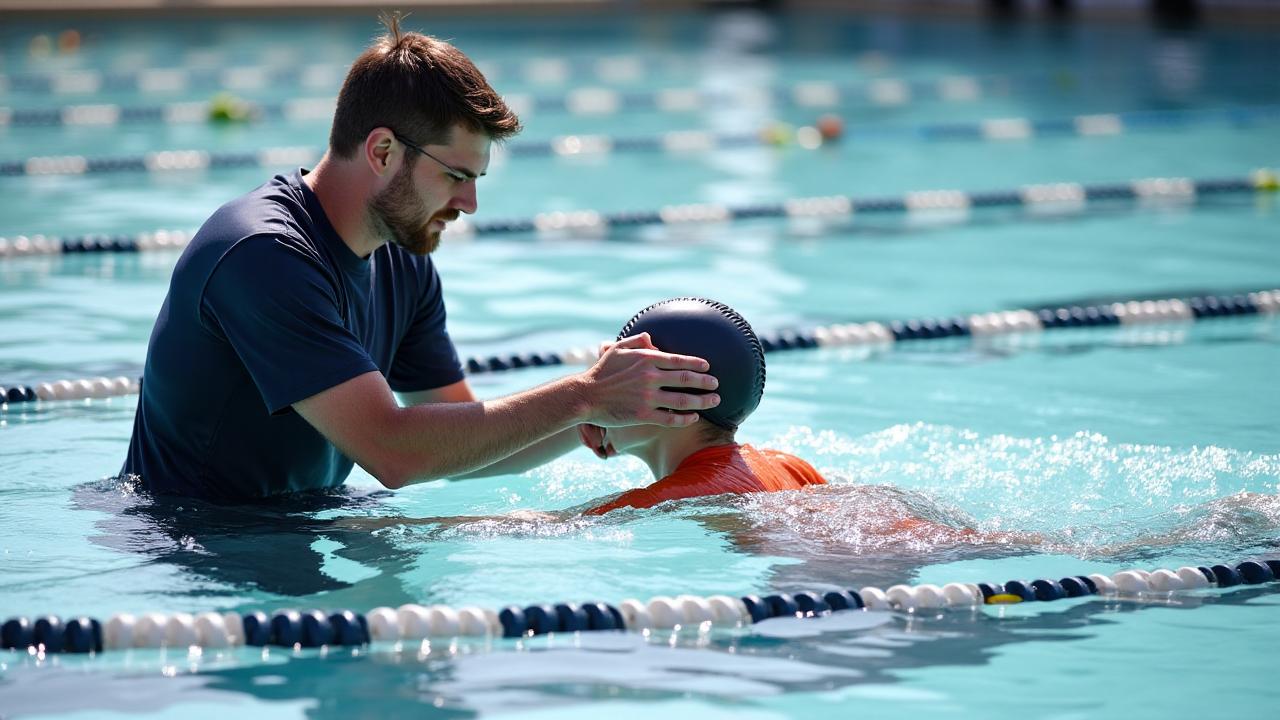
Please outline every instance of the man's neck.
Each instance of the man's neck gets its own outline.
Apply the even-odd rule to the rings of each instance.
[[[354,171],[350,164],[333,160],[327,153],[310,173],[304,175],[303,180],[315,193],[328,219],[343,241],[358,257],[365,258],[386,241],[371,234],[367,219],[367,203],[372,190],[368,185],[367,175]]]
[[[700,450],[726,444],[722,442],[708,442],[704,440],[699,427],[695,426],[670,433],[643,448],[639,448],[633,453],[647,464],[656,480],[661,479],[672,473],[689,457]]]

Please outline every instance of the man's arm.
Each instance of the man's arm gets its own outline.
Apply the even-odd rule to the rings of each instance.
[[[589,370],[498,400],[400,406],[385,379],[377,372],[367,372],[296,403],[293,407],[337,447],[387,487],[395,489],[411,483],[466,474],[485,467],[535,443],[586,422],[607,427],[647,423],[681,428],[699,420],[694,412],[718,405],[718,394],[693,395],[678,388],[714,390],[717,384],[704,360],[654,351],[646,333],[616,343]]]
[[[522,473],[551,461],[578,447],[581,443],[578,428],[568,428],[543,439],[489,465],[471,472],[452,476],[456,479],[484,477]],[[401,393],[401,397],[410,406],[441,403],[475,402],[477,398],[466,379],[434,390],[405,393]]]

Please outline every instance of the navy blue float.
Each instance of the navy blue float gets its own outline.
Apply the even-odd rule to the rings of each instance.
[[[977,585],[982,595],[984,601],[995,595],[1005,593],[1004,586],[999,584],[985,583],[978,583]]]
[[[816,616],[830,612],[832,609],[825,599],[814,593],[808,592],[800,592],[794,594],[794,601],[798,611],[805,616]]]
[[[1230,587],[1241,584],[1243,580],[1238,572],[1234,568],[1220,564],[1212,566],[1211,570],[1215,576],[1218,587]]]
[[[1039,601],[1051,601],[1061,599],[1068,596],[1062,585],[1057,582],[1050,580],[1040,579],[1032,582],[1030,586],[1034,594],[1035,599]]]
[[[582,607],[575,603],[561,603],[554,606],[558,622],[559,632],[578,632],[590,629],[590,622],[588,614]]]
[[[242,623],[246,646],[264,646],[271,643],[271,619],[263,611],[254,611],[243,615]]]
[[[36,646],[44,646],[45,652],[50,653],[62,652],[64,647],[64,636],[65,630],[60,618],[50,615],[37,618],[34,623],[33,642]]]
[[[516,638],[524,636],[528,629],[526,616],[523,609],[516,606],[508,606],[500,611],[498,614],[499,621],[503,629],[503,637],[508,638]]]
[[[1236,569],[1246,584],[1258,584],[1275,580],[1276,577],[1272,569],[1265,564],[1255,561],[1246,561],[1237,565]]]
[[[1062,589],[1066,597],[1078,597],[1093,594],[1093,591],[1078,578],[1072,577],[1067,577],[1060,580],[1058,584]]]
[[[329,625],[332,631],[333,643],[344,646],[359,646],[368,642],[367,631],[361,622],[362,617],[349,610],[342,610],[331,614],[328,618]]]
[[[620,629],[617,624],[613,615],[608,606],[602,603],[587,603],[582,606],[583,611],[586,613],[588,621],[588,629],[593,630],[613,630]]]
[[[862,601],[860,596],[850,591],[831,591],[824,594],[823,598],[832,611],[837,611],[849,609],[857,609],[863,606]]]
[[[16,617],[8,620],[0,627],[0,647],[7,649],[23,649],[31,646],[34,642],[34,627],[27,617]]]
[[[756,595],[748,595],[739,598],[744,604],[751,618],[753,623],[762,621],[772,616],[769,608],[766,602]]]
[[[302,643],[303,636],[302,617],[299,612],[292,610],[284,610],[276,613],[272,616],[270,624],[271,634],[270,644],[287,647]]]
[[[318,610],[313,610],[301,614],[301,624],[302,630],[300,644],[304,647],[319,647],[329,645],[334,642],[334,634],[328,616]]]
[[[559,619],[555,608],[549,605],[532,605],[524,608],[524,614],[527,625],[527,629],[536,635],[559,631]]]
[[[1030,583],[1024,581],[1012,580],[1004,584],[1004,591],[1009,594],[1016,595],[1024,601],[1031,601],[1036,599],[1036,594]]]
[[[73,653],[102,652],[102,641],[101,626],[98,621],[85,617],[80,617],[67,622],[64,634],[64,651]]]
[[[764,602],[769,611],[770,617],[787,617],[794,616],[799,610],[795,598],[791,595],[787,593],[780,593],[765,597]]]

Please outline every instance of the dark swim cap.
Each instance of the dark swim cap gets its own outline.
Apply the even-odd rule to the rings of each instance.
[[[710,365],[709,373],[719,380],[717,392],[721,398],[720,405],[699,413],[704,419],[731,432],[756,409],[762,398],[766,377],[763,347],[750,325],[735,311],[727,305],[707,299],[686,297],[667,300],[654,304],[637,313],[621,330],[618,340],[648,332],[655,347],[665,352],[704,358]],[[701,390],[686,390],[695,394],[706,394]]]

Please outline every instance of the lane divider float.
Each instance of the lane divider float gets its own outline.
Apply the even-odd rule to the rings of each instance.
[[[80,95],[104,92],[134,92],[144,94],[168,94],[192,91],[262,91],[277,87],[300,87],[312,90],[337,90],[349,69],[348,65],[319,62],[302,64],[280,63],[229,66],[206,56],[200,66],[150,67],[127,70],[94,70],[34,71],[0,74],[0,91],[33,94]],[[627,83],[658,75],[694,71],[699,65],[695,58],[661,55],[645,57],[634,55],[608,55],[584,58],[532,57],[514,63],[477,59],[477,64],[489,82],[515,77],[534,84],[561,84],[575,78],[593,78],[604,83]],[[357,55],[362,48],[351,48],[350,55]]]
[[[860,347],[872,350],[887,350],[898,343],[968,337],[978,343],[1002,337],[1062,329],[1164,324],[1187,324],[1211,318],[1280,314],[1280,288],[1239,294],[1197,296],[1183,299],[1137,300],[1090,305],[1013,310],[965,315],[929,317],[899,321],[831,324],[804,330],[790,330],[759,334],[765,353],[814,348]],[[137,394],[140,380],[123,377],[52,381],[35,385],[15,384],[0,387],[0,408],[8,409],[33,402],[98,399]],[[598,357],[598,350],[578,347],[561,352],[504,354],[467,358],[464,362],[467,374],[473,375],[535,367],[593,364]]]
[[[651,152],[679,155],[742,147],[795,145],[810,151],[841,140],[917,139],[927,141],[1022,141],[1040,137],[1104,137],[1135,130],[1165,129],[1224,123],[1239,128],[1280,120],[1280,105],[1216,110],[1173,110],[1096,114],[1046,119],[1008,118],[913,125],[859,125],[847,129],[839,115],[825,114],[812,125],[794,128],[783,122],[766,123],[758,132],[717,133],[703,130],[676,130],[648,136],[566,135],[546,140],[512,141],[500,150],[515,158],[559,156],[564,157]],[[138,155],[105,157],[65,156],[40,156],[0,162],[0,176],[80,175],[125,172],[165,172],[270,166],[299,159],[309,162],[323,155],[323,148],[275,147],[248,151],[161,150]],[[162,119],[166,122],[205,122],[228,113],[251,118],[261,109],[246,107],[228,109],[205,103],[193,103],[159,112],[145,112],[107,105],[74,106],[48,111],[0,109],[0,125],[111,125]],[[292,120],[331,119],[333,102],[295,101],[270,111]]]
[[[528,218],[474,222],[459,218],[446,229],[445,238],[455,241],[478,236],[509,235],[598,238],[615,229],[655,226],[678,227],[776,218],[787,219],[849,220],[858,215],[904,214],[917,217],[941,216],[951,219],[981,208],[1022,208],[1033,213],[1060,214],[1081,212],[1091,203],[1192,204],[1206,197],[1255,193],[1273,193],[1280,189],[1280,178],[1273,169],[1263,168],[1246,177],[1199,179],[1172,177],[1135,179],[1127,182],[1091,184],[1069,183],[1032,184],[1013,189],[966,192],[959,190],[930,190],[911,192],[896,197],[866,198],[839,195],[788,199],[777,203],[736,206],[717,204],[670,205],[651,210],[610,212],[576,211],[542,213]],[[39,255],[127,252],[176,249],[187,245],[193,233],[171,230],[130,234],[93,234],[70,236],[22,235],[0,238],[0,258]]]
[[[280,610],[273,613],[118,613],[105,621],[81,616],[66,618],[50,615],[11,617],[0,626],[0,648],[34,654],[89,653],[136,648],[220,649],[238,646],[274,646],[297,649],[428,640],[432,638],[475,637],[519,639],[554,633],[605,631],[709,630],[712,626],[741,627],[775,618],[816,618],[849,611],[924,613],[1026,602],[1047,602],[1095,595],[1118,599],[1161,599],[1178,592],[1275,582],[1280,574],[1280,560],[1270,560],[1153,570],[1130,569],[1107,575],[1098,573],[1057,579],[1011,580],[1004,583],[961,583],[908,585],[745,596],[656,596],[645,602],[631,598],[615,605],[599,602],[514,605],[499,609],[408,604],[396,608],[380,607],[363,614],[347,610]]]
[[[502,98],[518,115],[565,112],[576,115],[611,115],[623,112],[687,113],[728,106],[764,107],[780,105],[807,108],[831,108],[862,103],[878,106],[899,106],[922,100],[938,100],[946,102],[972,102],[986,95],[1004,96],[1016,87],[1039,91],[1044,89],[1047,73],[1018,76],[949,76],[931,79],[882,78],[852,83],[810,81],[767,87],[744,87],[731,90],[704,90],[694,86],[668,87],[655,90],[622,90],[606,86],[584,86],[553,94],[505,93]],[[101,122],[109,120],[112,113],[102,108],[114,108],[114,122],[189,122],[194,117],[208,117],[209,101],[192,101],[173,103],[125,106],[106,104],[86,104],[71,115],[73,125],[83,114],[99,116]],[[229,69],[221,85],[223,93],[268,91],[278,85],[270,69]],[[10,123],[37,126],[65,124],[69,116],[59,108],[16,109],[5,107]],[[258,114],[288,116],[295,107],[333,107],[335,96],[301,98],[281,103],[250,103]],[[94,70],[67,74],[61,81],[67,92],[56,94],[96,94],[107,78]],[[292,84],[317,89],[338,88],[344,76],[331,66],[317,66]],[[151,74],[151,85],[157,88],[177,88],[183,78],[177,73]]]

